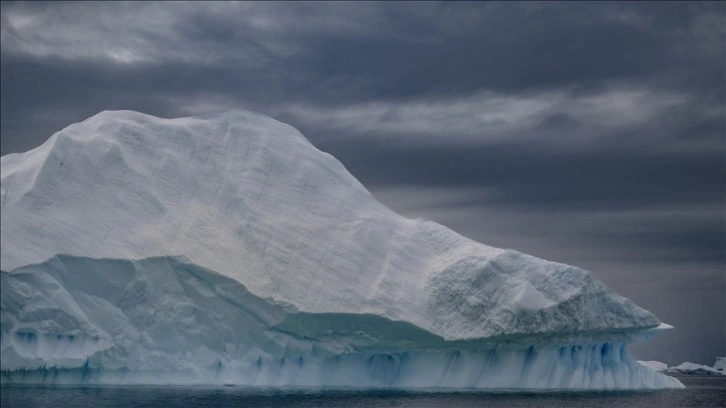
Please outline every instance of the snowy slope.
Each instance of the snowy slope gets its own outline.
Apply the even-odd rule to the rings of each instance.
[[[43,261],[59,253],[100,258],[138,259],[153,256],[184,255],[197,264],[242,282],[255,294],[291,303],[302,311],[371,313],[395,320],[405,320],[450,340],[514,334],[575,332],[658,327],[658,318],[617,295],[581,269],[479,244],[432,222],[402,218],[376,200],[335,158],[314,148],[296,129],[261,115],[240,112],[168,120],[128,111],[104,112],[54,134],[45,144],[29,152],[2,156],[2,243],[0,260],[4,271]]]
[[[455,387],[459,388],[600,389],[667,388],[680,387],[676,380],[634,363],[627,357],[625,341],[604,341],[586,344],[503,344],[496,342],[447,341],[413,325],[364,314],[303,313],[269,299],[255,297],[241,283],[178,258],[160,257],[136,261],[58,256],[42,264],[26,266],[0,275],[2,325],[0,382],[70,384],[136,384],[140,383],[329,386]]]

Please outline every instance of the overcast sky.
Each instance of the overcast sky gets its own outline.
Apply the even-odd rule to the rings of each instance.
[[[490,245],[520,250],[546,259],[581,266],[677,329],[633,350],[635,357],[677,363],[687,360],[712,365],[715,355],[726,355],[726,42],[726,3],[427,3],[192,3],[90,2],[68,3],[2,3],[1,98],[1,154],[26,151],[44,142],[52,133],[103,110],[130,109],[168,118],[244,108],[264,113],[297,127],[319,148],[336,156],[378,199],[405,216],[433,219],[464,235]]]

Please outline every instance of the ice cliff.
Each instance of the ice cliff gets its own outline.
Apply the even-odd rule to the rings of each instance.
[[[403,218],[377,201],[335,158],[314,148],[295,128],[247,111],[188,118],[162,119],[130,111],[104,112],[54,134],[45,144],[29,152],[3,156],[1,173],[2,367],[2,382],[125,383],[233,383],[237,384],[527,388],[679,388],[681,383],[638,364],[627,355],[627,343],[645,339],[664,327],[656,317],[615,293],[582,269],[476,243],[434,222]]]

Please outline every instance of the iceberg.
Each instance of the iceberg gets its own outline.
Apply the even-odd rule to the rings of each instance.
[[[722,375],[723,373],[716,368],[705,365],[698,364],[690,362],[685,362],[677,366],[671,367],[667,370],[670,372],[691,375]]]
[[[376,200],[335,158],[317,149],[296,129],[262,115],[241,111],[187,118],[164,119],[129,111],[103,112],[54,134],[46,143],[28,152],[2,156],[0,265],[2,269],[0,382],[7,383],[185,384],[566,389],[682,388],[679,381],[640,365],[628,355],[627,346],[669,328],[649,312],[618,295],[582,269],[475,242],[431,221],[403,218]]]

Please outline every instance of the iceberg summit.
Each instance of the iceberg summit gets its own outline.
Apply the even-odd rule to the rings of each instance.
[[[581,269],[478,243],[431,221],[403,218],[376,200],[334,157],[317,149],[296,129],[265,116],[243,111],[168,120],[130,111],[106,111],[59,131],[36,150],[1,157],[1,383],[86,384],[214,384],[268,386],[427,387],[533,389],[634,389],[683,387],[679,381],[637,363],[627,352],[628,343],[645,340],[667,326]]]

